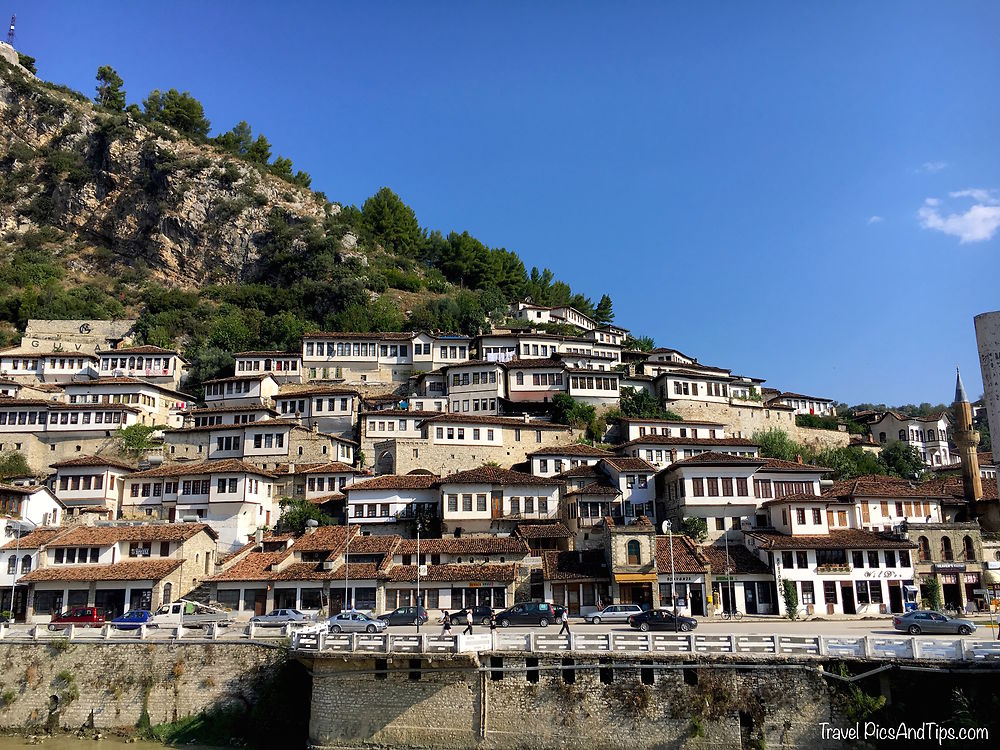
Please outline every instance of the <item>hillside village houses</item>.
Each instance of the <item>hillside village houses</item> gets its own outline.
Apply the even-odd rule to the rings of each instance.
[[[436,333],[306,333],[300,352],[252,351],[237,353],[232,375],[205,381],[203,402],[184,392],[188,363],[175,351],[133,343],[129,324],[33,321],[21,345],[0,355],[5,395],[0,397],[0,450],[21,451],[39,476],[0,486],[0,507],[8,519],[6,579],[18,618],[42,623],[57,609],[84,602],[116,611],[191,595],[213,598],[246,617],[282,605],[314,611],[356,606],[381,610],[415,603],[417,566],[428,566],[420,582],[425,605],[434,610],[484,603],[496,607],[543,596],[579,614],[611,602],[677,607],[679,611],[709,617],[731,607],[757,616],[784,614],[783,582],[795,584],[801,615],[896,612],[930,595],[931,580],[940,584],[948,605],[977,607],[989,564],[977,522],[971,521],[962,478],[943,473],[930,482],[871,478],[832,483],[828,468],[761,457],[749,435],[754,425],[795,429],[796,414],[835,416],[833,400],[762,388],[764,381],[706,365],[674,349],[626,350],[624,329],[602,325],[573,311],[524,303],[511,307],[519,325],[558,325],[559,334],[529,328],[496,329],[474,338]],[[604,448],[581,444],[575,429],[548,420],[552,399],[561,392],[603,411],[617,405],[626,384],[642,388],[683,419],[621,418],[610,423]],[[905,440],[918,447],[930,467],[952,468],[948,421],[909,419],[891,412],[872,416],[873,445]],[[273,533],[286,497],[313,504],[337,522],[296,535]],[[117,453],[118,430],[133,425],[156,427],[154,449],[134,458]],[[707,526],[701,541],[677,533],[693,518]],[[983,463],[983,501],[996,500],[996,483]],[[847,443],[846,432],[812,430],[824,437]],[[26,349],[40,350],[26,366]],[[413,537],[423,534],[419,558]]]

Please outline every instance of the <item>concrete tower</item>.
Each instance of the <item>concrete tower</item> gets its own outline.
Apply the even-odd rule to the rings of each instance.
[[[953,430],[953,438],[958,448],[961,458],[965,500],[971,511],[976,503],[982,499],[983,493],[977,454],[977,447],[980,441],[979,433],[973,429],[971,405],[969,401],[959,372],[957,372],[956,392],[953,406],[956,417],[956,424]]]
[[[991,435],[1000,435],[1000,311],[979,314],[974,319],[984,390],[984,400]]]

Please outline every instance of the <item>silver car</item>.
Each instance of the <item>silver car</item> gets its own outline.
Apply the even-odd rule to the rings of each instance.
[[[969,620],[958,618],[950,618],[936,611],[922,610],[915,610],[893,618],[893,625],[896,630],[907,632],[912,635],[924,633],[941,633],[967,635],[976,630],[976,624]]]
[[[633,615],[639,614],[643,611],[640,606],[635,604],[619,604],[615,605],[608,605],[604,609],[584,616],[586,623],[599,624],[602,622],[613,623],[624,623],[628,622],[628,618]]]
[[[288,624],[305,623],[310,622],[312,618],[298,610],[294,609],[275,609],[264,615],[260,615],[252,617],[250,622],[260,627],[279,627]]]
[[[327,622],[328,628],[330,633],[353,632],[375,633],[384,631],[387,627],[386,621],[371,616],[365,613],[357,611],[345,611],[329,618]]]

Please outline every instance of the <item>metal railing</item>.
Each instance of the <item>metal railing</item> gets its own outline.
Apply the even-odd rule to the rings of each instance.
[[[191,641],[223,641],[244,640],[277,642],[284,638],[290,638],[297,630],[316,623],[304,623],[300,625],[285,625],[278,627],[262,627],[254,623],[229,623],[228,625],[213,623],[198,627],[177,625],[153,627],[143,624],[133,629],[124,629],[108,624],[98,627],[90,627],[72,624],[51,631],[47,624],[29,625],[0,623],[0,642],[21,643],[49,643],[68,640],[75,642],[156,642],[186,640]]]
[[[983,641],[964,638],[930,638],[905,635],[893,636],[848,636],[749,634],[734,635],[619,632],[559,634],[537,633],[511,633],[499,631],[494,633],[443,636],[432,634],[413,635],[307,632],[296,632],[291,635],[291,649],[306,653],[467,653],[504,651],[538,653],[553,652],[643,654],[727,655],[755,658],[802,656],[822,658],[849,657],[865,659],[980,661],[1000,659],[1000,641]]]

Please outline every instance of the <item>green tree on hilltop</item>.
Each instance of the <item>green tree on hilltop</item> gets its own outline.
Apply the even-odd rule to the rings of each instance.
[[[390,251],[408,257],[417,257],[423,241],[424,236],[413,210],[407,205],[389,187],[383,187],[374,195],[366,200],[362,207],[361,214],[363,225],[377,242]]]
[[[126,93],[122,88],[124,81],[112,67],[105,65],[98,68],[96,78],[98,82],[95,99],[96,103],[103,107],[116,111],[124,111],[126,102]]]
[[[151,120],[174,128],[184,135],[197,138],[206,138],[211,126],[210,122],[205,116],[203,105],[188,92],[180,92],[172,88],[167,91],[153,90],[143,102],[145,116]]]
[[[14,451],[6,451],[0,454],[0,479],[5,479],[30,475],[32,472],[26,458],[22,453]]]
[[[609,295],[603,294],[595,310],[594,316],[598,323],[603,324],[609,324],[613,322],[615,316],[612,307],[612,301]]]
[[[296,534],[302,534],[305,530],[308,520],[314,520],[321,526],[328,526],[333,524],[333,520],[317,506],[302,498],[283,498],[278,502],[282,512],[275,527],[278,532],[292,532]]]
[[[18,58],[20,65],[33,74],[37,74],[36,60],[34,57],[18,52]]]

